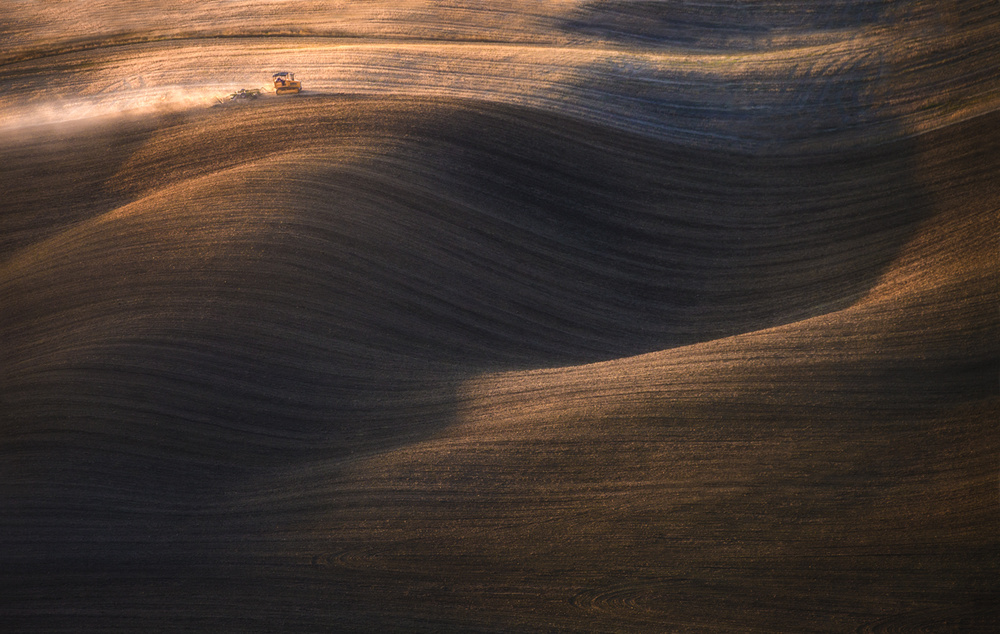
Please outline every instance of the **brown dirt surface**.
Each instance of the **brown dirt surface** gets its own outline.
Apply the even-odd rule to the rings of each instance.
[[[8,631],[206,630],[213,631],[995,631],[1000,625],[1000,244],[1000,11],[992,3],[719,1],[403,2],[102,2],[29,2],[0,20],[0,627]],[[219,104],[228,91],[264,86],[278,69],[296,72],[303,94]]]

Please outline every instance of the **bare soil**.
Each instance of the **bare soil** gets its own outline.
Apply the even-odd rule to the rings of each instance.
[[[860,0],[850,3],[768,2],[746,20],[733,3],[566,2],[477,4],[257,2],[189,6],[183,17],[154,3],[89,2],[61,12],[42,2],[0,20],[0,342],[0,626],[9,631],[191,630],[236,631],[992,631],[998,626],[1000,398],[999,158],[997,10],[989,3],[891,8]],[[213,108],[214,96],[263,84],[277,69],[295,71],[306,92]]]

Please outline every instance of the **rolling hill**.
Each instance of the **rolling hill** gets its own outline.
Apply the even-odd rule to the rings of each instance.
[[[758,2],[363,3],[359,2],[126,3],[33,3],[0,21],[0,341],[0,624],[13,631],[192,629],[247,631],[991,631],[998,623],[1000,351],[998,212],[1000,208],[1000,14],[990,3]],[[239,103],[215,99],[285,69],[297,72],[306,92]]]

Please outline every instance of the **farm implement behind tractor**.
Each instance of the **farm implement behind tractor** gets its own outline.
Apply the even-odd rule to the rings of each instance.
[[[272,79],[275,95],[281,95],[298,94],[302,91],[301,82],[294,79],[294,73],[286,72],[279,72],[272,75]],[[219,105],[229,102],[242,102],[259,99],[265,92],[267,88],[256,88],[246,89],[244,88],[228,94],[225,98],[219,97],[215,97]]]

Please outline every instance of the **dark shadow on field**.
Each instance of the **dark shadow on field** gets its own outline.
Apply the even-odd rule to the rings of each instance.
[[[22,248],[40,242],[71,226],[109,211],[126,202],[128,198],[116,185],[114,176],[121,170],[123,161],[144,144],[155,130],[171,121],[169,116],[141,117],[132,114],[61,123],[36,124],[26,117],[23,127],[5,129],[0,145],[0,161],[5,166],[0,172],[0,190],[3,194],[0,210],[0,265]]]
[[[676,46],[700,49],[750,49],[771,44],[774,38],[790,38],[822,35],[827,32],[877,25],[885,20],[890,5],[884,0],[863,0],[855,2],[824,0],[813,2],[790,0],[696,2],[643,0],[598,0],[581,4],[575,16],[562,25],[565,30],[595,35],[616,42],[637,45]]]

